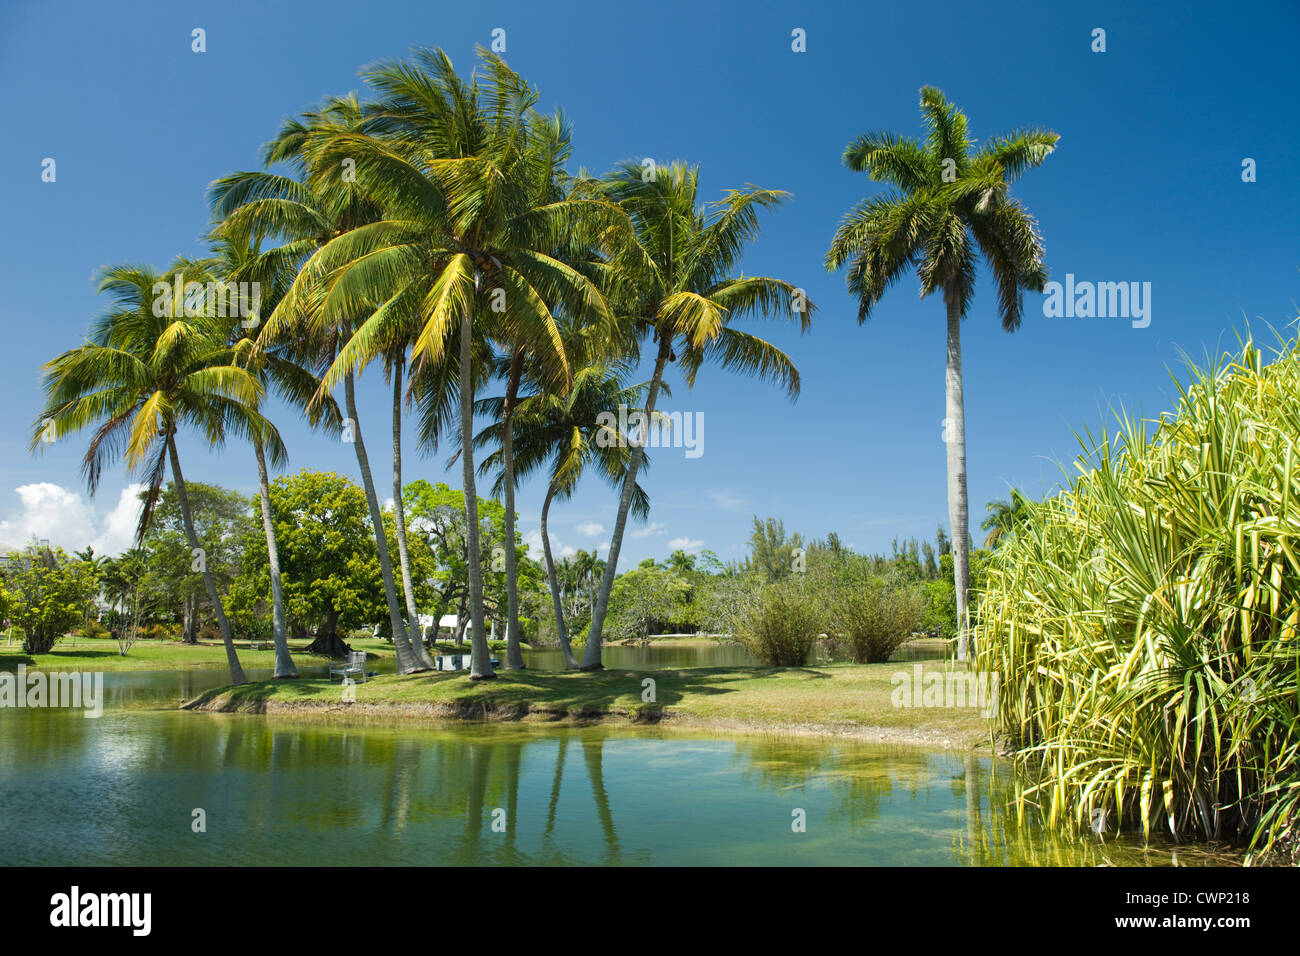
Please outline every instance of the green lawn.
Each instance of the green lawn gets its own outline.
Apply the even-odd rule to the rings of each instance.
[[[355,702],[344,702],[340,683],[321,680],[258,683],[208,692],[186,706],[197,709],[341,720],[472,718],[581,721],[596,719],[662,723],[686,728],[779,731],[874,738],[930,745],[969,747],[989,742],[988,723],[975,708],[897,708],[891,704],[891,675],[912,666],[895,663],[872,665],[834,664],[800,668],[714,667],[667,670],[579,672],[501,672],[495,681],[471,682],[464,672],[378,676],[355,686]],[[644,678],[655,680],[655,702],[643,702]],[[925,663],[926,671],[943,670],[942,662]]]
[[[50,653],[30,655],[23,652],[20,638],[8,645],[0,634],[0,670],[13,671],[18,664],[25,664],[29,669],[122,671],[127,670],[169,670],[227,664],[224,646],[219,642],[205,642],[193,645],[167,640],[144,640],[136,642],[125,657],[119,653],[117,643],[111,639],[74,638],[63,637]],[[274,652],[269,642],[263,644],[264,650],[250,650],[248,640],[236,640],[235,646],[242,665],[247,668],[270,668],[274,666]],[[371,660],[394,657],[393,644],[377,638],[357,638],[347,640],[353,650],[365,650]],[[290,641],[289,645],[296,662],[303,664],[324,664],[328,657],[305,653],[306,641]],[[455,644],[438,643],[439,650],[455,652]],[[492,642],[493,651],[504,651],[505,641]],[[461,651],[468,653],[468,643]]]

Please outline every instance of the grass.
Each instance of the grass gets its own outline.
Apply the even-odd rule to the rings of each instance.
[[[30,655],[24,653],[19,639],[9,646],[0,639],[0,670],[13,670],[21,663],[30,669],[124,671],[186,669],[192,667],[224,666],[226,662],[225,646],[219,642],[204,642],[194,645],[165,640],[144,640],[136,642],[124,657],[113,639],[82,638],[62,638],[49,653]],[[269,642],[263,644],[264,650],[250,650],[248,640],[236,640],[235,646],[242,665],[247,668],[270,668],[274,666],[274,650]],[[354,650],[365,650],[371,659],[393,658],[395,652],[391,643],[377,638],[355,638],[347,641]],[[306,654],[307,641],[289,641],[290,651],[298,664],[324,664],[330,659],[326,655]],[[458,651],[454,644],[439,642],[439,652],[468,652],[468,645]],[[494,651],[504,650],[505,641],[490,642]]]
[[[186,705],[190,709],[317,717],[323,720],[429,719],[441,717],[538,720],[659,722],[691,729],[760,730],[871,738],[933,746],[971,747],[989,744],[988,724],[978,709],[936,708],[903,709],[891,705],[892,678],[903,666],[895,663],[872,665],[833,664],[798,668],[712,667],[666,670],[578,672],[502,671],[494,681],[472,682],[463,672],[379,676],[355,687],[355,702],[344,702],[339,684],[321,680],[255,683],[208,692]],[[644,679],[654,679],[655,702],[643,702]],[[943,663],[927,662],[926,671],[944,670]]]

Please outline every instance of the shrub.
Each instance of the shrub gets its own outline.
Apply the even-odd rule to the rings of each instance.
[[[822,629],[823,615],[813,593],[802,590],[799,581],[783,581],[767,586],[756,593],[749,604],[737,614],[735,629],[736,637],[749,652],[762,663],[771,666],[803,666],[807,662],[814,643]]]
[[[830,627],[839,648],[856,663],[878,663],[888,661],[896,649],[907,640],[920,625],[925,609],[925,598],[919,589],[899,587],[889,588],[879,581],[844,582],[830,597],[828,612]]]
[[[216,625],[208,623],[200,627],[197,636],[198,642],[221,642],[223,639],[219,629]]]
[[[1120,824],[1206,837],[1247,835],[1264,848],[1294,836],[1300,805],[1300,724],[1297,720],[1300,607],[1300,457],[1294,449],[1300,430],[1300,358],[1292,341],[1273,365],[1264,365],[1260,351],[1247,341],[1241,354],[1211,371],[1195,371],[1175,413],[1148,424],[1122,419],[1117,434],[1088,442],[1066,490],[1047,501],[993,558],[976,636],[976,667],[1002,676],[998,721],[1019,748],[1015,762],[1037,781],[1025,797],[1048,809],[1050,823],[1080,826],[1109,811]]]
[[[96,639],[105,639],[109,637],[111,633],[109,628],[100,622],[92,619],[85,621],[75,629],[79,638]]]

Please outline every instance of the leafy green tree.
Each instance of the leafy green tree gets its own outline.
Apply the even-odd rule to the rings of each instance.
[[[96,578],[90,562],[71,558],[60,548],[50,549],[33,544],[9,560],[3,576],[3,587],[10,623],[22,629],[24,635],[23,650],[27,655],[49,652],[59,637],[82,621],[87,607],[93,601],[97,588]]]
[[[418,539],[431,556],[432,573],[427,577],[435,620],[454,607],[462,623],[472,595],[470,578],[469,545],[470,536],[466,533],[464,493],[441,482],[433,484],[421,479],[407,485],[404,492],[412,543]],[[478,511],[480,518],[477,567],[483,584],[485,614],[504,626],[508,607],[506,565],[506,523],[504,506],[492,498],[480,498]],[[535,590],[541,586],[542,574],[536,563],[527,558],[527,548],[520,541],[516,530],[514,546],[521,590]]]
[[[306,471],[279,477],[270,485],[270,502],[283,575],[283,596],[289,630],[300,637],[313,630],[316,636],[307,651],[341,657],[350,649],[340,635],[384,616],[385,606],[377,597],[383,590],[374,537],[368,516],[368,504],[363,489],[338,473]],[[266,540],[260,529],[249,526],[244,535],[244,565],[232,591],[232,604],[244,616],[254,616],[270,602],[270,580]]]
[[[750,544],[751,552],[746,566],[760,573],[770,582],[781,580],[794,570],[800,551],[806,551],[802,537],[798,532],[787,535],[783,521],[772,517],[762,520],[754,516]]]
[[[914,267],[920,279],[922,297],[941,292],[947,312],[946,411],[943,436],[947,446],[949,520],[954,546],[953,574],[960,628],[958,654],[963,661],[969,656],[967,601],[970,584],[969,531],[960,322],[970,309],[981,252],[997,287],[1003,329],[1010,332],[1019,327],[1023,313],[1023,291],[1042,292],[1048,275],[1036,222],[1024,205],[1010,196],[1010,187],[1023,172],[1042,163],[1056,147],[1058,133],[1033,128],[989,139],[977,149],[969,135],[967,117],[937,89],[926,86],[920,91],[920,107],[927,134],[923,142],[884,131],[867,133],[850,143],[844,154],[845,165],[895,189],[863,201],[846,214],[824,259],[829,272],[848,265],[847,286],[859,304],[858,322],[863,323],[891,285]]]
[[[200,624],[199,615],[205,589],[202,570],[206,568],[222,593],[227,592],[238,571],[245,535],[252,517],[242,495],[214,485],[192,482],[188,487],[191,518],[200,553],[196,554],[190,544],[174,483],[169,483],[159,495],[150,527],[143,541],[154,585],[172,608],[179,608],[182,621],[182,641],[196,644]]]

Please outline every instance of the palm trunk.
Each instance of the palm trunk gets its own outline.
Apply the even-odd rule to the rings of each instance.
[[[407,615],[409,637],[412,642],[415,656],[423,669],[433,670],[434,664],[424,646],[414,593],[410,566],[402,492],[401,407],[403,363],[399,358],[393,370],[393,422],[392,429],[393,451],[393,487],[396,536],[400,568]]]
[[[964,404],[960,334],[960,309],[956,295],[945,295],[947,310],[946,416],[944,436],[947,445],[948,501],[951,535],[954,559],[954,573],[958,634],[957,660],[968,660],[972,652],[967,618],[969,578],[969,532],[964,419]]]
[[[397,600],[392,569],[382,517],[362,436],[355,399],[355,385],[353,372],[348,372],[345,377],[345,396],[347,411],[353,426],[354,447],[362,477],[376,540],[377,552],[387,600],[399,674],[409,674],[427,670],[416,657],[408,637]]]
[[[506,668],[511,669],[525,669],[520,644],[517,583],[517,556],[515,546],[515,485],[512,432],[512,419],[524,363],[524,351],[518,350],[513,356],[509,372],[502,414],[502,462],[504,475],[505,543],[505,564],[507,583],[507,616],[506,623],[507,653]]]
[[[273,637],[275,653],[274,679],[298,678],[298,673],[288,650],[278,547],[274,528],[269,491],[269,479],[263,445],[259,437],[255,436],[253,442],[258,467],[260,500],[267,546],[273,610]]]
[[[472,327],[471,313],[467,311],[462,317],[461,330],[459,382],[461,410],[461,453],[466,514],[467,562],[469,581],[469,613],[471,624],[471,680],[495,679],[484,625],[483,586],[479,539],[478,512],[473,461],[473,430]]]
[[[553,482],[549,487],[541,510],[540,529],[545,565],[555,613],[558,638],[567,669],[577,669],[579,665],[572,651],[567,631],[563,606],[547,530],[549,508],[556,489]]]
[[[661,333],[659,350],[649,389],[645,411],[646,428],[632,449],[627,475],[624,480],[617,516],[599,592],[594,607],[582,666],[583,670],[604,669],[601,660],[602,631],[629,511],[636,483],[636,478],[644,453],[643,442],[648,433],[649,424],[652,419],[665,365],[670,353],[671,335]]]
[[[239,685],[247,682],[234,647],[232,631],[205,556],[202,562],[202,576],[207,593],[217,618],[228,660],[232,684]],[[169,432],[166,437],[176,493],[180,504],[185,532],[191,548],[200,551],[200,546],[195,532],[185,484],[174,439],[174,433]]]

